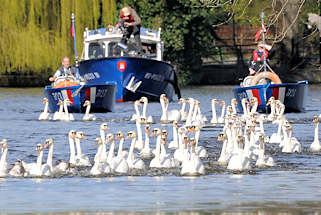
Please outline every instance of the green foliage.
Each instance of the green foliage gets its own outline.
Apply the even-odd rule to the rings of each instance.
[[[75,22],[78,54],[82,49],[83,42],[82,39],[85,27],[92,29],[107,23],[115,23],[116,5],[115,0],[94,0],[90,1],[84,0],[68,0],[64,1],[58,0],[2,0],[0,6],[0,56],[0,73],[25,72],[42,72],[43,75],[48,75],[59,66],[63,56],[68,56],[72,59],[74,55],[73,39],[70,34],[71,20],[71,12],[75,13]],[[100,11],[104,11],[102,15]]]

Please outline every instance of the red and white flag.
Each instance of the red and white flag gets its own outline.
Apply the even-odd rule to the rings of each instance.
[[[255,35],[255,41],[256,43],[259,39],[262,33],[262,28],[261,26]],[[266,29],[263,23],[262,24],[263,28],[263,32],[266,32]]]

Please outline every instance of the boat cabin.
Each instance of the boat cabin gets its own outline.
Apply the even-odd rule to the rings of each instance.
[[[127,49],[123,49],[118,45],[123,35],[121,29],[110,25],[106,28],[102,28],[94,30],[90,30],[86,29],[84,33],[84,48],[82,53],[81,60],[97,59],[101,58],[112,57],[137,57],[137,49],[135,45],[133,34],[127,44]],[[157,30],[159,31],[143,28],[141,28],[140,32],[140,36],[142,44],[143,55],[139,57],[143,57],[162,61],[163,56],[162,55],[164,47],[160,37],[161,29]]]

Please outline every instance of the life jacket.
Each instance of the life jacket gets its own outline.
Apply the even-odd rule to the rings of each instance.
[[[75,76],[76,72],[75,74],[75,69],[74,68],[70,66],[66,71],[65,73],[64,66],[62,66],[57,69],[61,72],[61,74],[62,76],[67,75],[67,76],[71,75]]]
[[[129,20],[125,20],[129,22],[134,22],[134,19],[132,15],[129,15]],[[121,10],[120,15],[121,19],[122,19],[126,16],[124,16],[122,11]]]
[[[259,60],[264,60],[264,56],[263,52],[258,52],[258,51],[256,48],[253,52],[253,61],[256,62]],[[268,52],[266,49],[265,51],[265,56],[266,60],[268,56]]]

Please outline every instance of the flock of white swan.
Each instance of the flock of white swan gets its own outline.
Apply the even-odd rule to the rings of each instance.
[[[193,98],[180,99],[181,109],[168,110],[169,101],[163,93],[160,97],[160,104],[162,108],[162,113],[160,119],[160,123],[172,123],[172,132],[171,139],[168,138],[168,131],[159,127],[154,122],[153,117],[147,114],[148,99],[144,97],[134,102],[135,112],[130,119],[136,123],[136,129],[125,133],[121,130],[116,133],[108,132],[109,128],[108,123],[101,123],[99,130],[99,136],[94,140],[97,151],[92,161],[82,152],[81,141],[87,138],[82,131],[70,130],[68,134],[69,144],[69,160],[58,160],[53,164],[54,142],[53,138],[47,138],[44,145],[37,143],[36,150],[38,154],[36,162],[28,163],[18,160],[12,164],[5,162],[8,151],[8,142],[4,138],[0,143],[2,153],[0,163],[0,177],[34,177],[53,176],[57,174],[65,174],[72,173],[77,167],[85,167],[89,176],[98,176],[112,174],[124,175],[129,174],[133,170],[145,170],[151,168],[156,168],[160,169],[173,168],[179,169],[181,176],[197,176],[207,174],[203,162],[209,155],[205,147],[199,145],[201,130],[206,124],[222,128],[217,140],[222,142],[222,147],[217,163],[231,170],[241,171],[250,169],[253,162],[258,168],[277,165],[272,156],[265,155],[265,144],[274,144],[280,147],[283,153],[290,153],[301,152],[302,148],[301,144],[292,134],[292,125],[284,116],[285,105],[271,97],[268,103],[272,109],[269,115],[257,113],[258,102],[256,98],[250,100],[242,99],[243,114],[239,114],[236,110],[237,100],[233,98],[227,108],[224,100],[219,103],[216,98],[211,100],[212,115],[210,120],[202,115],[199,101]],[[69,113],[67,107],[69,100],[59,101],[60,108],[52,117],[48,111],[48,100],[44,97],[43,102],[45,106],[44,111],[39,115],[39,120],[62,120],[67,121],[74,120],[73,114]],[[318,128],[321,114],[313,119],[315,126],[314,140],[309,147],[312,152],[321,152],[321,147],[318,135]],[[276,125],[276,132],[269,137],[264,132],[264,122],[271,122]],[[86,101],[84,106],[88,106],[82,120],[96,120],[95,114],[90,114],[90,102]],[[43,164],[43,154],[48,148],[47,160]],[[126,141],[130,144],[129,151],[124,150],[124,146]],[[216,107],[218,103],[221,107],[221,114],[217,114]],[[151,148],[151,141],[156,141],[155,148]],[[153,129],[150,125],[156,125]],[[118,142],[118,150],[115,148]],[[141,111],[139,106],[143,106]]]

